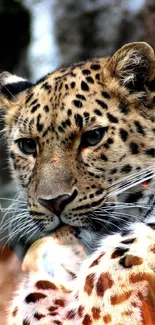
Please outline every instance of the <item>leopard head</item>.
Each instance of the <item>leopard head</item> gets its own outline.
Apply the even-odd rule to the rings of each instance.
[[[137,184],[151,177],[155,160],[155,144],[154,140],[155,128],[154,120],[155,116],[155,96],[154,85],[155,67],[154,52],[148,44],[142,42],[125,45],[110,58],[95,59],[77,64],[64,69],[60,69],[47,75],[34,84],[28,81],[5,72],[0,75],[0,105],[5,113],[5,131],[13,176],[25,194],[29,213],[31,217],[40,227],[45,232],[52,231],[64,223],[77,227],[94,227],[97,221],[102,224],[106,224],[109,216],[105,207],[115,204],[120,201],[133,203],[140,199],[144,200],[146,189],[140,183],[140,190]]]

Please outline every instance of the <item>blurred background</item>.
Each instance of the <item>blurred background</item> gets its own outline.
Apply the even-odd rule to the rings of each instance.
[[[1,42],[0,61],[0,72],[5,70],[20,75],[33,81],[35,81],[47,73],[56,69],[60,66],[66,66],[72,63],[94,57],[108,56],[113,54],[116,50],[126,43],[134,41],[147,41],[155,49],[155,0],[0,0],[0,38]],[[23,243],[22,238],[19,242],[15,236],[13,241],[11,235],[8,237],[10,226],[9,222],[3,231],[2,227],[9,215],[4,218],[5,208],[12,202],[11,199],[15,194],[15,188],[10,179],[10,174],[8,170],[6,147],[1,134],[0,149],[0,219],[2,219],[0,237],[0,245],[7,243],[17,254],[19,258],[24,253],[21,249]],[[0,265],[0,273],[2,268],[3,260]],[[3,123],[1,122],[0,128],[3,129]]]

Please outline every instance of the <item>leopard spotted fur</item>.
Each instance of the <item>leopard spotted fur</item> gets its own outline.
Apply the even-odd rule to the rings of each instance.
[[[95,253],[86,260],[78,273],[70,291],[64,283],[56,283],[46,273],[42,274],[38,272],[30,275],[28,288],[17,297],[18,304],[13,311],[14,318],[8,322],[12,325],[49,324],[78,324],[82,325],[103,324],[153,324],[154,306],[154,224],[152,220],[154,213],[154,173],[155,151],[154,139],[155,129],[154,125],[155,87],[155,65],[154,52],[150,46],[143,42],[127,44],[110,58],[95,59],[58,70],[44,77],[34,84],[5,72],[0,75],[0,103],[5,111],[5,130],[13,175],[24,192],[30,217],[27,222],[34,224],[45,234],[53,232],[63,225],[70,225],[80,232],[79,238],[84,246],[95,247],[97,238],[105,235],[106,229],[114,231],[118,228],[123,231],[124,225],[140,219],[143,223],[135,223],[131,238],[128,231],[126,238],[121,234],[112,235],[101,242]],[[62,307],[53,302],[63,296],[65,303]],[[54,309],[49,313],[51,302]],[[50,287],[55,288],[54,294]],[[38,282],[43,280],[38,288]]]

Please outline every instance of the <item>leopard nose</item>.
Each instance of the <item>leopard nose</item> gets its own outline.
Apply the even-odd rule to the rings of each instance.
[[[73,201],[77,194],[77,193],[76,189],[72,194],[73,195],[64,194],[57,197],[53,199],[46,199],[38,198],[38,202],[42,205],[44,206],[53,213],[59,217],[66,206],[67,205],[71,202]]]

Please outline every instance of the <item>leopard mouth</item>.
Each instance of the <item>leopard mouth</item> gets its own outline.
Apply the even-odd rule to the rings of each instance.
[[[117,218],[113,219],[113,212],[115,208],[115,203],[110,205],[110,209],[108,205],[108,213],[106,210],[107,206],[106,203],[100,208],[92,211],[85,214],[85,222],[80,220],[80,218],[78,223],[72,220],[68,220],[67,215],[65,216],[62,214],[59,218],[56,214],[55,217],[57,217],[57,223],[55,227],[52,223],[52,220],[48,219],[43,218],[38,220],[37,219],[33,219],[35,222],[41,233],[43,233],[46,235],[50,235],[61,228],[65,226],[70,226],[75,234],[76,238],[81,231],[82,230],[86,229],[86,230],[100,234],[106,234],[110,232],[111,231],[117,231],[120,225],[120,221],[117,222]],[[102,213],[100,215],[98,214],[99,210],[102,210]],[[126,222],[126,218],[124,218],[124,223]],[[123,225],[123,220],[121,225],[122,227]]]
[[[101,223],[101,219],[95,218],[95,220],[92,219],[92,215],[90,214],[95,214],[96,209],[91,211],[93,212],[87,212],[84,214],[84,218],[82,221],[79,214],[79,220],[75,219],[73,214],[73,219],[67,217],[67,215],[63,215],[63,213],[62,212],[61,216],[55,215],[53,215],[50,219],[49,215],[46,219],[44,215],[43,216],[43,217],[39,219],[34,219],[36,218],[31,215],[33,219],[40,232],[45,234],[48,235],[53,233],[61,228],[65,226],[70,226],[77,235],[81,230],[81,229],[85,229],[90,230],[94,232],[101,232],[106,221],[108,217],[103,211],[102,216],[102,221]],[[56,225],[53,224],[53,216],[56,217]],[[112,212],[112,208],[111,206],[111,210]]]
[[[33,220],[35,223],[40,233],[47,236],[50,235],[51,235],[60,229],[66,226],[70,226],[75,234],[78,234],[80,228],[83,228],[75,225],[72,225],[67,222],[62,221],[59,217],[59,222],[57,226],[56,227],[52,227],[50,220],[49,223],[49,227],[48,227],[49,229],[46,228],[45,221],[44,219],[40,220],[34,219]],[[51,224],[51,228],[50,226]]]

